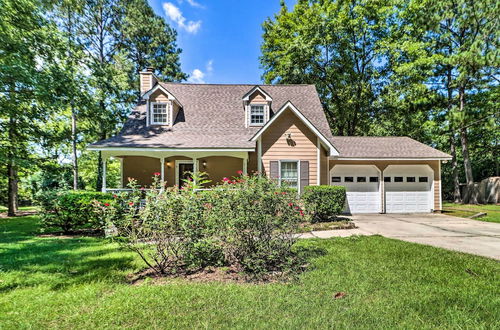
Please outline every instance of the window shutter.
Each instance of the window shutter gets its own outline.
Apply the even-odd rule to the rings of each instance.
[[[309,185],[309,161],[301,161],[299,162],[300,166],[300,192],[303,192],[304,187]]]
[[[248,105],[245,105],[245,127],[249,127],[250,123],[250,105],[246,104]]]
[[[265,118],[264,123],[268,123],[266,122],[269,121],[270,117],[270,108],[268,103],[267,106],[266,104],[264,108],[265,112],[264,110],[265,116],[264,114]]]
[[[270,161],[270,175],[271,179],[279,179],[279,162],[277,161]]]

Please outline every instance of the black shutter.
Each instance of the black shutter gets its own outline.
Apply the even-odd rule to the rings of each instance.
[[[279,162],[277,161],[270,161],[270,175],[271,179],[279,179]]]
[[[302,192],[304,191],[304,187],[309,185],[309,161],[300,161],[300,192]]]

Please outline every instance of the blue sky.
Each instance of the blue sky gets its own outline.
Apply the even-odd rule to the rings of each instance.
[[[167,22],[178,31],[178,45],[183,51],[181,55],[182,70],[191,75],[189,82],[208,83],[260,83],[262,71],[259,65],[260,48],[262,35],[261,24],[267,17],[271,17],[279,11],[279,0],[148,0],[156,13],[166,18]],[[291,9],[295,0],[287,0],[288,5]]]

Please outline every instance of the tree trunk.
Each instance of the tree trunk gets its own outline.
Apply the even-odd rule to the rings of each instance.
[[[14,118],[10,115],[9,122],[9,137],[10,147],[7,153],[7,164],[8,186],[8,216],[15,216],[18,210],[18,171],[15,159],[16,154],[15,150],[16,136],[15,130],[16,122]]]
[[[71,107],[72,117],[72,131],[71,135],[72,141],[72,150],[73,178],[73,188],[74,190],[78,190],[78,179],[79,175],[78,170],[78,165],[77,144],[77,129],[76,124],[77,120],[76,115],[73,104]]]
[[[78,191],[78,166],[77,143],[77,117],[74,104],[73,95],[70,100],[71,116],[71,130],[72,156],[73,178],[73,189]],[[73,45],[73,12],[71,6],[68,6],[67,10],[68,20],[68,53],[69,67],[71,74],[71,79],[74,79],[73,73],[74,73],[72,49]]]
[[[467,186],[466,193],[463,199],[463,203],[470,203],[470,197],[473,190],[474,181],[472,169],[469,152],[468,146],[467,129],[465,123],[465,113],[464,115],[465,107],[465,89],[462,85],[459,89],[460,112],[462,113],[463,118],[461,122],[460,135],[460,140],[462,148],[462,153]]]
[[[97,172],[96,191],[98,192],[102,191],[103,181],[103,171],[102,152],[100,151],[98,151],[98,159],[97,161],[98,165]]]
[[[453,188],[454,186],[453,193],[453,197],[454,203],[461,203],[460,185],[459,178],[459,172],[458,163],[456,155],[456,142],[454,133],[452,131],[450,139],[451,151],[452,161],[451,159],[452,168]]]
[[[13,159],[9,159],[7,166],[8,178],[8,216],[15,216],[18,210],[18,172],[17,167]]]

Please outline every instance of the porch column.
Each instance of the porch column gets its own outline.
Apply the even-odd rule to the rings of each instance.
[[[103,154],[102,157],[102,165],[103,169],[102,178],[102,192],[106,192],[106,183],[107,165],[107,160],[108,156]]]
[[[164,170],[165,158],[161,156],[160,161],[161,166],[160,171],[161,175],[160,179],[161,185],[161,190],[165,189],[164,188]]]
[[[248,154],[247,157],[243,158],[242,159],[243,165],[242,170],[244,175],[247,175],[247,170],[248,158]]]
[[[198,173],[198,159],[195,157],[191,158],[193,159],[193,172],[195,175],[194,181],[195,185],[197,183],[196,180],[196,176]]]
[[[124,161],[123,157],[120,157],[118,158],[120,162],[120,188],[124,188],[123,177],[123,159]]]

